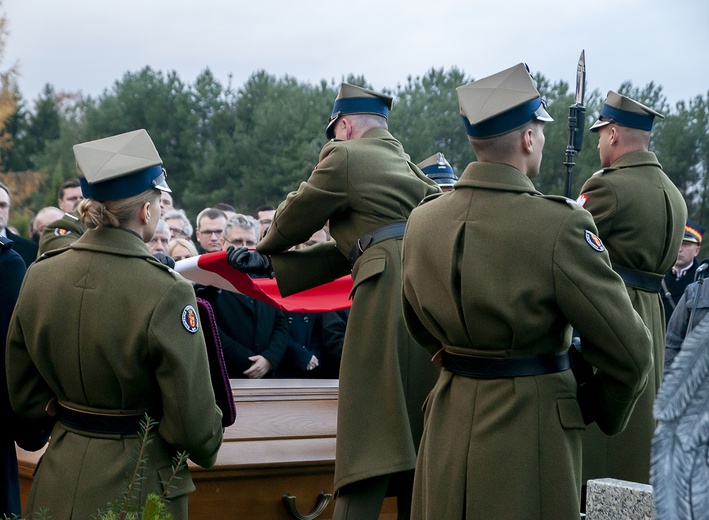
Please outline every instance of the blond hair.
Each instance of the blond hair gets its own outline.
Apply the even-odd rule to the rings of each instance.
[[[169,256],[173,256],[172,254],[174,249],[178,246],[182,246],[190,252],[190,256],[198,256],[198,252],[194,244],[190,241],[180,238],[172,238],[169,243],[167,252]]]
[[[160,190],[151,188],[151,189],[131,197],[103,202],[87,198],[81,201],[78,207],[78,211],[81,219],[87,228],[110,227],[118,227],[125,226],[136,217],[139,210],[146,202],[157,205],[160,197]]]

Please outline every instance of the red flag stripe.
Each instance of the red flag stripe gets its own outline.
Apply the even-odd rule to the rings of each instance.
[[[203,285],[210,285],[249,296],[274,306],[282,310],[293,312],[325,312],[350,308],[351,303],[349,297],[352,287],[352,276],[345,276],[333,281],[287,297],[281,296],[275,279],[263,278],[253,278],[232,268],[226,261],[226,252],[209,253],[176,262],[175,270],[188,279]]]

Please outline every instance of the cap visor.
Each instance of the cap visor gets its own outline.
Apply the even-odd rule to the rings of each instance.
[[[534,112],[535,119],[539,121],[548,122],[552,122],[555,120],[548,114],[549,113],[545,110],[543,105],[540,105],[538,109]]]
[[[334,127],[336,123],[339,118],[340,114],[338,113],[336,117],[332,118],[331,119],[328,124],[326,128],[326,136],[328,139],[332,139],[335,137],[334,132]]]
[[[160,181],[162,182],[157,183],[154,185],[152,187],[161,191],[171,193],[172,191],[165,180]]]
[[[611,123],[611,121],[609,120],[603,120],[599,119],[590,127],[589,131],[597,131],[598,128],[605,126]]]

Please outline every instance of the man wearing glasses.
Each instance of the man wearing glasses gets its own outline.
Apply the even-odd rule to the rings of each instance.
[[[260,232],[260,225],[258,221],[252,217],[246,215],[238,214],[228,220],[221,238],[221,248],[225,250],[231,245],[238,247],[242,247],[255,248]]]
[[[192,241],[193,228],[183,209],[173,209],[165,214],[163,218],[169,227],[172,238],[181,238],[190,241]]]
[[[221,251],[222,247],[221,239],[227,223],[227,219],[226,215],[223,211],[213,208],[206,208],[199,213],[196,220],[196,228],[197,247],[199,254]]]
[[[266,377],[273,377],[273,372],[280,364],[290,339],[287,316],[284,312],[268,304],[243,295],[228,291],[220,291],[212,304],[222,345],[225,361],[230,378],[243,378],[258,379]],[[222,248],[226,250],[229,246],[254,248],[260,235],[261,226],[255,218],[241,214],[237,214],[226,222],[223,234],[220,238]],[[210,229],[206,224],[202,224],[205,229]]]

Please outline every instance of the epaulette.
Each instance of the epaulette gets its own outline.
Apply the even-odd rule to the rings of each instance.
[[[176,280],[183,277],[178,273],[171,267],[159,261],[158,259],[151,255],[151,256],[145,258],[150,264],[154,265],[171,274]]]
[[[1,236],[0,237],[0,248],[1,250],[10,249],[12,248],[13,241],[5,237]]]
[[[76,221],[80,221],[80,219],[76,216],[71,213],[66,213],[65,212],[64,217],[68,217]]]
[[[419,206],[420,206],[437,198],[443,195],[445,193],[443,192],[438,192],[426,196],[420,201]]]
[[[67,245],[67,246],[60,248],[55,249],[51,249],[41,254],[35,261],[36,262],[40,261],[64,252],[70,249],[71,245]]]
[[[606,171],[604,168],[593,173],[592,176],[601,175]]]
[[[543,198],[553,201],[566,204],[569,207],[573,209],[582,209],[582,207],[577,200],[572,199],[564,196],[558,195],[543,195]]]

